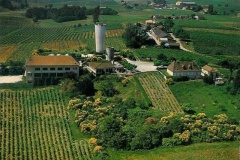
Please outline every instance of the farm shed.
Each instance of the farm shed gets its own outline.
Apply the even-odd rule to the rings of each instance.
[[[196,79],[201,78],[201,70],[198,65],[197,65],[195,61],[175,61],[171,63],[167,68],[167,72],[172,76],[186,76],[191,79]]]

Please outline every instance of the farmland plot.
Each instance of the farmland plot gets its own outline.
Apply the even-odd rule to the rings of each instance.
[[[58,51],[63,51],[67,50],[70,51],[74,51],[79,49],[79,47],[85,48],[86,46],[85,44],[77,40],[73,40],[71,41],[62,41],[50,42],[46,42],[41,44],[41,48],[46,49],[48,49]]]
[[[39,49],[40,45],[40,43],[23,43],[18,45],[18,49],[12,54],[11,55],[7,60],[18,61],[20,61],[25,62],[27,58],[31,57],[33,51],[37,49]]]
[[[165,84],[164,79],[158,72],[150,72],[136,75],[147,94],[152,103],[153,107],[162,111],[179,113],[183,112],[178,102],[167,85]]]
[[[0,142],[0,159],[57,159],[55,160],[64,159],[83,159],[89,160],[94,159],[91,150],[86,140],[74,141],[72,137],[70,127],[68,122],[69,116],[65,109],[65,104],[62,96],[56,89],[46,88],[42,89],[27,91],[18,91],[0,90]]]
[[[2,63],[6,62],[7,59],[16,51],[18,47],[15,45],[11,45],[9,46],[0,46],[0,63]]]

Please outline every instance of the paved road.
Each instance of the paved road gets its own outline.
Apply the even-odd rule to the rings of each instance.
[[[138,61],[132,61],[128,59],[125,59],[131,64],[133,64],[137,66],[137,68],[135,68],[141,72],[154,71],[156,71],[156,65],[155,67],[153,62]]]

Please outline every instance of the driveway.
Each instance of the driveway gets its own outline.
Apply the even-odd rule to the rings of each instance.
[[[141,72],[154,71],[158,71],[156,69],[156,65],[155,67],[153,62],[139,61],[132,61],[128,59],[125,59],[131,64],[133,64],[137,66],[137,68],[135,68]]]
[[[0,76],[0,84],[3,83],[15,83],[21,81],[22,81],[23,75],[20,75],[16,76]]]

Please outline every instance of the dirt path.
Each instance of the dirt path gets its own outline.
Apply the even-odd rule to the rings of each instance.
[[[189,50],[185,48],[184,48],[180,40],[178,39],[180,38],[176,38],[173,33],[170,33],[171,37],[176,40],[176,42],[180,44],[180,49],[181,49],[188,52],[194,52]]]

